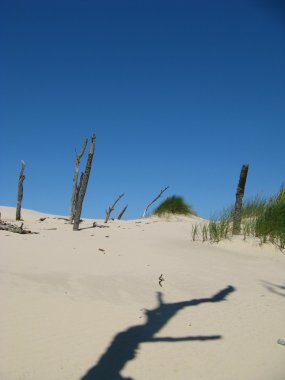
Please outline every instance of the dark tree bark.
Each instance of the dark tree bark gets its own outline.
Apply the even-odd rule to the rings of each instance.
[[[74,202],[74,206],[73,213],[69,220],[72,224],[72,220],[73,221],[75,217],[76,207],[78,201],[80,189],[82,185],[84,175],[83,171],[80,176],[79,184],[78,184],[76,188],[76,192]]]
[[[166,187],[160,191],[160,193],[149,203],[144,211],[144,212],[142,217],[144,218],[146,214],[149,207],[160,198],[163,193],[170,187],[168,186]]]
[[[241,218],[242,202],[244,194],[244,190],[245,188],[248,170],[249,165],[243,165],[241,169],[239,181],[237,188],[236,195],[236,199],[234,212],[233,221],[233,234],[235,235],[240,234],[241,228]]]
[[[112,206],[107,209],[109,210],[106,210],[105,224],[106,223],[107,223],[113,210],[114,210],[115,206],[124,195],[124,193],[122,193],[116,200]]]
[[[21,164],[21,170],[19,175],[18,186],[17,206],[16,211],[16,219],[17,221],[21,220],[21,210],[23,195],[23,183],[25,179],[24,172],[25,167],[26,165],[24,161],[22,159]]]
[[[76,207],[74,218],[73,230],[78,232],[79,228],[80,218],[82,210],[83,203],[86,192],[87,187],[91,170],[93,157],[94,156],[95,146],[96,136],[94,133],[91,138],[90,150],[89,151],[87,160],[84,174],[83,176],[81,185],[79,191]]]
[[[119,214],[117,218],[118,220],[122,220],[121,219],[126,210],[128,206],[127,204]]]
[[[73,186],[71,198],[70,207],[70,220],[71,224],[74,218],[76,206],[76,199],[78,184],[78,179],[79,167],[80,161],[85,151],[87,144],[88,140],[89,139],[85,138],[81,149],[78,155],[76,155],[75,163],[75,167],[73,181]]]

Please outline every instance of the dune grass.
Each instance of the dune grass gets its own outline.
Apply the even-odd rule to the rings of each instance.
[[[268,241],[278,246],[283,249],[285,248],[285,188],[281,188],[281,190],[274,196],[270,198],[266,204],[262,213],[258,217],[255,222],[255,234],[262,240],[262,244]]]
[[[195,211],[192,209],[191,205],[187,204],[184,200],[183,197],[174,195],[170,197],[169,197],[164,201],[153,211],[153,215],[161,216],[169,214],[180,215],[197,215]]]
[[[255,237],[259,238],[261,244],[269,242],[277,246],[281,249],[285,249],[285,188],[282,186],[278,193],[267,199],[257,196],[246,201],[243,206],[241,214],[242,218],[241,227],[241,233],[246,241],[246,237]],[[224,211],[218,219],[212,220],[208,223],[200,224],[192,227],[192,239],[206,241],[218,242],[233,236],[232,226],[233,224],[233,216],[234,208],[230,207]]]

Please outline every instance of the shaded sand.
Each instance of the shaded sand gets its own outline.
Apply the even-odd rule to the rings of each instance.
[[[0,380],[158,380],[188,379],[215,380],[285,380],[285,347],[276,343],[279,338],[285,338],[285,255],[270,245],[260,247],[255,240],[243,241],[239,238],[217,244],[191,242],[191,226],[198,218],[174,218],[167,220],[152,218],[134,221],[113,221],[106,226],[102,221],[95,221],[104,228],[89,228],[94,220],[83,220],[81,232],[73,232],[70,224],[51,215],[23,210],[24,227],[40,233],[36,235],[21,235],[0,231],[1,248],[0,267],[1,329]],[[14,221],[15,208],[0,207],[3,220]],[[40,223],[39,217],[47,217]],[[165,281],[159,282],[161,274]]]

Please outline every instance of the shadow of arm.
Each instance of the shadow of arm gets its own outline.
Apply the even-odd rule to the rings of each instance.
[[[153,338],[150,340],[148,341],[153,342],[174,342],[193,341],[200,341],[215,340],[222,339],[222,336],[220,335],[212,335],[210,336],[198,336],[180,337],[161,337]]]

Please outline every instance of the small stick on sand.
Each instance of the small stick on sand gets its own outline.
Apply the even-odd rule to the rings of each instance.
[[[159,284],[162,288],[162,282],[166,280],[163,278],[163,274],[161,274],[159,278]]]

